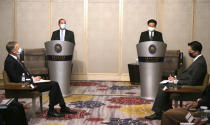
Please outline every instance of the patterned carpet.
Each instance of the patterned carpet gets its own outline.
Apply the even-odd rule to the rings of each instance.
[[[78,82],[72,82],[70,90],[71,90],[71,96],[65,98],[66,105],[72,109],[78,112],[77,114],[66,114],[65,117],[57,118],[49,118],[46,116],[48,107],[48,103],[49,99],[47,93],[44,93],[43,100],[43,104],[44,110],[41,114],[37,108],[36,118],[31,117],[30,112],[31,100],[25,99],[21,99],[21,101],[24,105],[29,123],[29,125],[159,125],[161,121],[157,120],[149,121],[144,119],[144,116],[152,114],[151,108],[153,102],[139,98],[140,92],[140,86],[136,85],[131,85],[130,82],[121,82],[87,81],[82,81]],[[56,111],[57,109],[59,113],[59,106],[56,106]],[[37,98],[37,106],[40,104]],[[3,98],[3,94],[1,94],[0,98]]]

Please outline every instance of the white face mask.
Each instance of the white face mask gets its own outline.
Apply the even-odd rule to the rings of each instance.
[[[19,47],[17,54],[21,54],[22,53],[22,49],[20,48]]]
[[[66,24],[60,24],[60,28],[63,30],[66,29]]]
[[[155,27],[148,27],[148,30],[152,32],[153,31],[155,30]]]

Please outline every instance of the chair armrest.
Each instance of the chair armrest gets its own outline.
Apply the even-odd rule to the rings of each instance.
[[[16,86],[17,85],[21,85],[22,83],[9,82],[9,83],[3,85],[12,85]],[[25,82],[26,85],[31,84],[29,82]]]
[[[198,89],[202,92],[205,88],[205,86],[195,86],[185,85],[180,88],[183,88],[194,89]]]
[[[5,89],[4,85],[0,85],[0,90],[4,90]]]
[[[5,84],[5,86],[10,85],[8,86],[15,85],[13,86],[21,85],[21,83],[15,83],[12,82]]]
[[[9,83],[4,85],[4,88],[5,90],[33,90],[34,88],[32,88],[29,86],[22,87],[21,83]],[[27,82],[25,84],[30,84]],[[36,88],[36,87],[35,87]]]

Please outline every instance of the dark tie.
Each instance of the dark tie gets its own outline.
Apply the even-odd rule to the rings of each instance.
[[[150,41],[152,41],[152,31],[151,34],[149,36]]]
[[[19,58],[17,58],[17,62],[20,64],[23,69],[24,69],[25,73],[27,73],[28,76],[30,76],[30,74],[23,63],[21,62]]]

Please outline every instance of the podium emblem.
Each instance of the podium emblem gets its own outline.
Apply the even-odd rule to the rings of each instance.
[[[54,48],[57,53],[60,53],[62,50],[62,46],[60,44],[56,44]]]
[[[150,54],[155,54],[157,49],[156,50],[156,46],[153,44],[149,46],[149,50]]]

